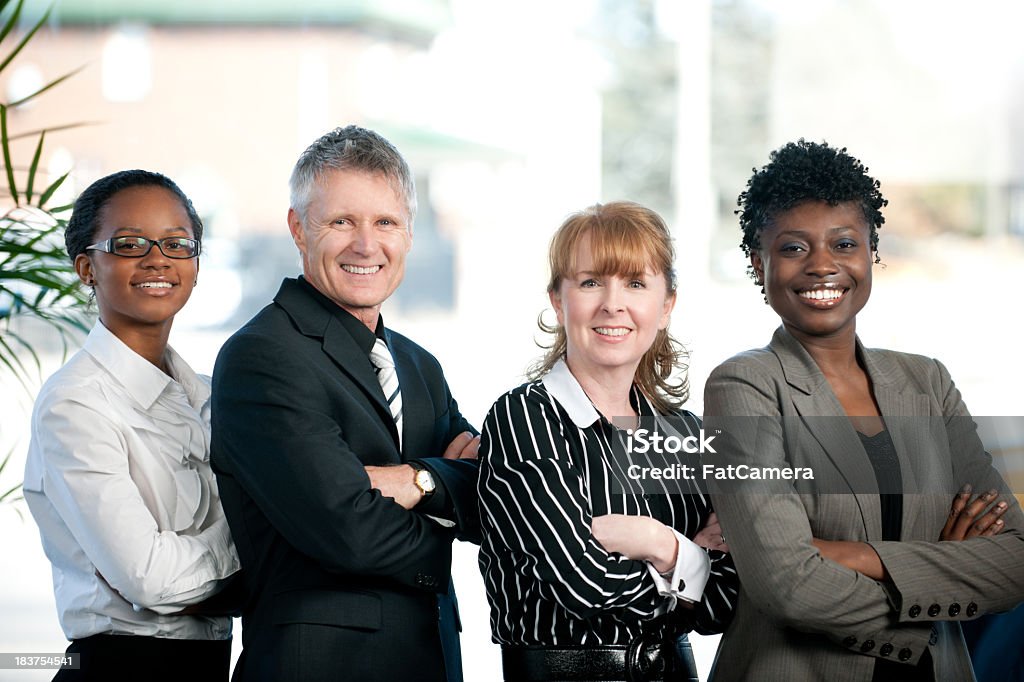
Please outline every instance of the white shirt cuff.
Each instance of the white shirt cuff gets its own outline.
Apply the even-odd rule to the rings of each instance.
[[[710,559],[703,549],[678,532],[673,530],[678,542],[677,559],[671,574],[661,574],[648,562],[648,569],[654,581],[659,594],[671,598],[670,611],[678,598],[690,602],[699,602],[710,575]]]
[[[455,521],[431,515],[426,515],[426,517],[432,520],[438,524],[446,528],[451,528],[457,525]]]

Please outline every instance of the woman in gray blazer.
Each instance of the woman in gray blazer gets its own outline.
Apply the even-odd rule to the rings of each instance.
[[[856,335],[856,315],[868,301],[885,198],[862,164],[843,150],[801,140],[773,152],[769,164],[753,174],[739,200],[744,252],[751,258],[749,272],[783,322],[767,347],[738,354],[715,369],[705,386],[705,429],[721,429],[710,475],[715,505],[742,583],[734,621],[720,643],[713,680],[974,680],[958,621],[1013,607],[1024,599],[1024,515],[982,446],[973,420],[943,364],[926,357],[864,347]]]

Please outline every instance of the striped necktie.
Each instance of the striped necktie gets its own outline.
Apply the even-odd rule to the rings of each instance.
[[[399,439],[399,447],[401,451],[402,435],[402,400],[400,386],[394,361],[387,346],[382,339],[377,338],[373,348],[370,352],[370,359],[375,368],[376,374],[390,409],[391,414],[395,422]]]

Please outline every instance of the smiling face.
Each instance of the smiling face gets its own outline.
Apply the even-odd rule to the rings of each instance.
[[[833,206],[824,201],[807,201],[776,215],[771,225],[760,233],[761,248],[751,254],[751,263],[758,280],[763,283],[769,304],[780,315],[786,328],[798,339],[833,337],[851,341],[855,333],[855,316],[865,305],[870,295],[872,282],[872,253],[870,247],[870,230],[859,204],[850,201]]]
[[[645,272],[632,274],[603,274],[597,271],[589,234],[578,241],[574,259],[576,269],[561,280],[559,288],[549,295],[558,320],[566,334],[566,360],[574,375],[598,378],[609,372],[620,372],[631,381],[642,356],[652,346],[658,331],[667,328],[676,294],[669,292],[665,273],[657,272],[652,264]]]
[[[128,258],[92,249],[76,256],[74,266],[81,280],[94,288],[100,319],[109,330],[122,339],[141,329],[158,327],[164,333],[168,332],[174,316],[184,305],[191,295],[198,272],[198,258],[178,259],[168,258],[154,245],[146,256],[139,258]],[[157,186],[134,186],[117,192],[108,200],[99,213],[98,226],[93,237],[93,244],[115,237],[133,236],[156,240],[168,237],[194,237],[189,216],[181,202],[172,192]]]
[[[375,329],[381,305],[395,290],[403,279],[406,256],[412,245],[411,221],[407,205],[389,180],[383,175],[357,170],[330,170],[318,183],[302,216],[294,209],[289,210],[288,221],[293,238],[302,255],[304,276],[318,290],[369,327]]]

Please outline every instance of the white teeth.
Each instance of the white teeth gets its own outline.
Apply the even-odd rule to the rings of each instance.
[[[844,290],[831,288],[829,289],[819,289],[800,292],[799,295],[804,298],[815,300],[834,300],[839,298],[844,294]]]
[[[354,274],[372,274],[380,270],[381,266],[377,265],[368,267],[363,267],[345,264],[340,267],[345,271]]]
[[[602,335],[611,336],[623,336],[627,334],[630,330],[626,328],[610,328],[600,327],[595,329],[596,332]]]
[[[163,281],[156,281],[152,282],[143,282],[134,286],[141,288],[172,288],[173,285],[169,282]]]

